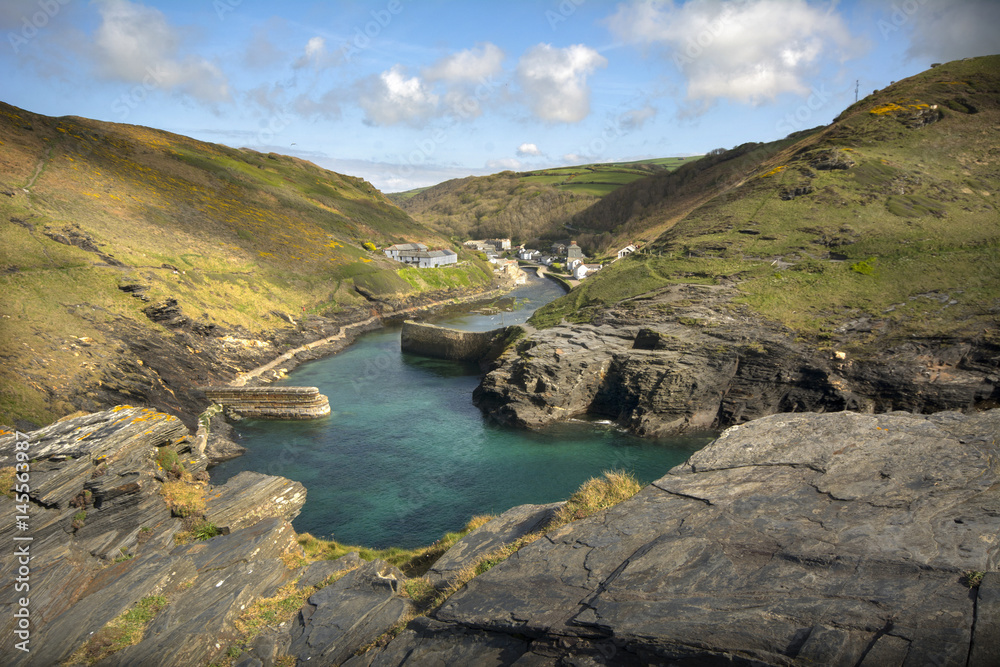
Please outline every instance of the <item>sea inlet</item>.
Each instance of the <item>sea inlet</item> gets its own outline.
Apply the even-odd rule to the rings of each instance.
[[[247,420],[234,424],[246,454],[212,468],[213,484],[219,485],[244,469],[286,477],[303,483],[308,491],[307,503],[293,523],[296,530],[343,543],[379,548],[394,546],[409,548],[430,544],[448,532],[460,529],[473,515],[499,513],[518,505],[547,503],[566,499],[586,480],[607,470],[627,470],[644,484],[657,479],[713,439],[710,433],[666,439],[635,438],[606,421],[572,421],[537,432],[516,431],[489,423],[472,403],[471,395],[479,380],[479,369],[475,366],[400,353],[400,326],[391,326],[364,335],[339,354],[302,365],[293,371],[282,384],[318,387],[329,399],[333,413],[327,418],[302,422]],[[535,309],[564,293],[557,283],[530,275],[529,282],[494,307],[431,320],[434,324],[473,331],[482,331],[525,321]]]

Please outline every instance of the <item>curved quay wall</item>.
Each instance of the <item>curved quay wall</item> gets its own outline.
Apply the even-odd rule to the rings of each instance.
[[[482,362],[494,359],[502,352],[508,337],[523,330],[517,326],[504,327],[484,332],[471,332],[447,328],[407,320],[403,325],[401,333],[401,351],[426,356],[457,361]]]
[[[206,387],[200,388],[210,401],[224,406],[227,410],[246,418],[289,419],[310,419],[328,416],[331,412],[328,398],[315,387]]]

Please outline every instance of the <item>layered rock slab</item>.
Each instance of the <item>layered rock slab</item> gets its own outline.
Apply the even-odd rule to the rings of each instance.
[[[437,612],[436,620],[449,626],[534,638],[533,646],[561,642],[606,640],[620,662],[692,661],[696,664],[919,664],[966,665],[978,626],[977,655],[999,656],[983,644],[995,631],[991,587],[969,588],[965,575],[979,571],[990,586],[1000,563],[1000,472],[997,468],[1000,410],[968,416],[948,412],[925,417],[906,414],[776,415],[727,431],[721,438],[620,506],[554,531],[472,581]],[[977,595],[986,595],[977,615]]]

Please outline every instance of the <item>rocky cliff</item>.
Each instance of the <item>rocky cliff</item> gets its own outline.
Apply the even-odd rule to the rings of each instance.
[[[844,336],[844,351],[829,342],[821,347],[801,340],[793,331],[769,321],[733,300],[737,293],[731,285],[673,285],[610,307],[588,324],[565,324],[530,334],[509,347],[479,385],[473,398],[488,416],[501,423],[532,428],[586,413],[610,417],[638,435],[657,435],[728,426],[778,412],[815,412],[854,410],[863,412],[964,410],[995,405],[1000,398],[999,346],[985,337],[911,339],[868,353]]]
[[[1000,409],[972,414],[779,414],[729,429],[720,438],[624,503],[544,533],[558,505],[513,508],[460,540],[420,577],[428,588],[454,593],[429,610],[410,597],[412,580],[384,561],[363,562],[355,552],[336,560],[306,561],[290,523],[305,500],[305,488],[286,479],[244,472],[218,488],[209,485],[193,436],[171,415],[122,407],[0,438],[5,490],[0,510],[17,521],[4,523],[3,602],[5,664],[24,665],[336,665],[461,664],[992,665],[1000,658],[1000,447]],[[182,481],[200,490],[200,503],[180,498],[176,485]],[[530,534],[538,537],[518,550],[508,546]]]
[[[466,585],[429,617],[416,620],[385,648],[356,657],[349,665],[443,664],[594,665],[995,665],[1000,658],[1000,542],[1000,471],[996,465],[1000,410],[968,416],[948,412],[925,417],[897,413],[874,416],[846,412],[821,415],[776,415],[735,428],[623,504],[546,534]]]

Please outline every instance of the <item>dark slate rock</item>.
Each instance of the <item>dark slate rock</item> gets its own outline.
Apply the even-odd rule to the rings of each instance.
[[[304,588],[318,586],[333,575],[356,569],[364,563],[357,552],[351,552],[335,560],[327,560],[315,561],[308,566],[298,581],[298,588]]]
[[[32,637],[33,652],[14,664],[57,665],[70,656],[76,648],[93,633],[127,610],[144,597],[159,593],[165,588],[196,575],[190,560],[171,559],[160,554],[151,554],[114,565],[101,572],[90,583],[88,589],[72,607],[38,630]]]
[[[233,621],[256,599],[273,596],[279,588],[290,581],[294,574],[278,559],[261,559],[250,562],[241,562],[218,569],[202,571],[191,586],[185,589],[161,611],[148,627],[143,642],[118,652],[100,663],[107,666],[156,665],[160,667],[184,667],[191,665],[211,663],[224,654],[227,647],[226,637],[234,633]]]
[[[524,655],[528,648],[528,640],[499,633],[477,632],[471,629],[446,624],[424,617],[418,617],[409,623],[406,629],[384,648],[371,650],[344,663],[344,667],[386,667],[404,664],[424,665],[511,665]]]
[[[615,637],[624,652],[655,662],[794,664],[966,664],[974,630],[983,633],[982,647],[991,636],[993,578],[980,587],[983,614],[962,580],[962,572],[1000,570],[994,537],[1000,530],[998,452],[1000,409],[972,416],[862,415],[851,413],[776,415],[735,428],[623,504],[551,532],[472,581],[443,605],[435,619],[451,624],[536,637]]]
[[[550,523],[557,511],[564,503],[554,503],[545,505],[524,505],[510,509],[464,537],[454,545],[431,567],[426,576],[433,585],[440,590],[447,588],[460,572],[488,553],[531,533],[541,530]]]
[[[215,487],[206,495],[207,503],[205,517],[225,533],[238,530],[266,518],[277,517],[290,521],[298,515],[306,499],[306,489],[301,483],[282,478],[244,470],[220,487]]]
[[[380,560],[374,560],[349,573],[333,584],[322,589],[310,597],[306,606],[300,611],[299,622],[292,630],[292,641],[288,652],[300,662],[312,665],[340,665],[362,647],[380,636],[404,618],[412,609],[411,603],[398,595],[404,577],[398,569]]]
[[[278,517],[266,519],[238,532],[220,536],[207,540],[175,547],[169,554],[174,557],[190,558],[199,572],[221,569],[237,563],[258,560],[280,559],[283,555],[299,552],[296,534],[290,523]]]
[[[976,622],[973,634],[972,647],[969,657],[968,667],[986,667],[1000,664],[1000,572],[987,572],[979,585],[976,606]]]

